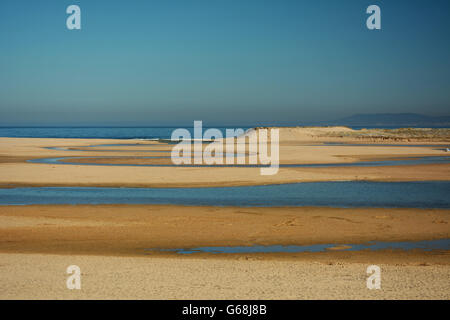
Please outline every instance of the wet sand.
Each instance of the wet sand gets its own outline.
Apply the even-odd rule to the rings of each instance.
[[[295,245],[326,244],[354,244],[372,241],[414,241],[450,238],[450,209],[386,209],[364,208],[344,209],[308,207],[289,208],[285,207],[275,208],[202,207],[159,205],[34,205],[30,206],[0,206],[0,252],[23,253],[82,254],[132,256],[157,255],[176,255],[146,250],[152,248],[185,248],[205,246]],[[303,254],[265,254],[261,256],[286,256],[295,257]],[[447,257],[440,262],[449,262]],[[396,257],[391,257],[394,264]],[[334,255],[335,251],[326,254]]]
[[[361,243],[372,240],[385,241],[428,240],[450,237],[450,210],[297,208],[235,208],[125,205],[57,206],[40,205],[36,206],[0,206],[0,299],[450,299],[450,251],[394,250],[345,252],[339,243]],[[145,250],[149,248],[171,248],[197,246],[233,245],[310,244],[316,243],[337,243],[336,250],[314,253],[218,254],[201,254],[187,255]],[[382,267],[382,290],[368,290],[366,286],[366,267],[374,264]],[[82,270],[82,290],[68,290],[66,286],[66,267],[77,264]]]

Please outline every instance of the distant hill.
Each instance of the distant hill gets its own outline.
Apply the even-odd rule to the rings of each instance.
[[[433,127],[438,126],[450,126],[450,116],[438,117],[427,116],[425,115],[413,113],[382,113],[378,114],[357,114],[330,122],[331,125],[360,126],[374,126],[378,127],[389,126],[396,127],[394,126],[409,127],[425,127],[429,126]]]

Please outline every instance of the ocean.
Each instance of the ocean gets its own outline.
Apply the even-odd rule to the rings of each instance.
[[[95,139],[140,139],[144,140],[161,139],[170,139],[173,131],[180,127],[0,127],[0,137],[40,138],[72,138]],[[225,137],[225,130],[227,129],[240,128],[244,130],[250,129],[248,127],[217,127]],[[189,127],[185,127],[193,136],[193,126]],[[208,127],[204,127],[203,130],[209,129]]]
[[[145,140],[158,139],[170,139],[172,132],[179,127],[0,127],[0,137],[43,138],[72,138],[95,139],[141,139]],[[354,129],[360,129],[364,128],[371,129],[396,129],[401,127],[389,126],[380,127],[368,126],[349,126]],[[230,126],[226,127],[214,127],[221,131],[225,137],[225,129],[239,129],[247,130],[252,127]],[[193,125],[184,127],[193,134]],[[204,131],[211,127],[203,127]]]

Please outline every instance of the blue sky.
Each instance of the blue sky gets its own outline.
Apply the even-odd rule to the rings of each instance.
[[[88,1],[42,0],[38,1],[2,0],[0,4],[0,125],[171,125],[192,124],[192,120],[202,120],[210,125],[294,124],[310,121],[331,120],[356,113],[415,112],[433,115],[448,115],[450,108],[450,1],[392,0],[388,1],[334,0],[298,1],[242,0]],[[371,3],[381,6],[382,31],[371,31],[366,28],[366,9]],[[67,30],[66,25],[66,7],[72,4],[81,6],[82,30]]]

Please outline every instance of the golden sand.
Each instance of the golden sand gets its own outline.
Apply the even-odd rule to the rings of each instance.
[[[248,167],[244,168],[211,167],[205,168],[108,166],[94,166],[28,163],[29,159],[57,157],[94,157],[96,158],[69,160],[81,163],[86,162],[126,164],[170,164],[170,159],[144,159],[143,156],[169,156],[172,146],[154,141],[146,142],[136,141],[137,146],[112,146],[89,148],[88,146],[102,144],[129,144],[130,140],[61,139],[0,138],[0,187],[23,186],[112,186],[135,187],[165,187],[230,186],[322,181],[356,180],[395,181],[428,180],[450,180],[450,164],[390,167],[283,168],[275,175],[264,176],[260,174],[260,169]],[[377,146],[344,146],[322,145],[326,141],[332,140],[336,142],[354,142],[355,138],[345,136],[356,131],[346,128],[281,128],[280,133],[280,164],[348,163],[371,160],[428,156],[449,156],[442,148],[431,147]],[[408,144],[419,143],[410,139],[395,140],[384,142]],[[443,143],[447,140],[441,138],[436,141],[428,140],[418,140],[420,144]],[[372,138],[362,135],[364,140],[358,139],[358,143],[373,143]],[[71,151],[49,150],[44,147],[66,147]],[[162,151],[145,153],[141,150],[157,150]],[[107,157],[122,157],[113,159]]]
[[[59,206],[55,205],[33,206],[0,206],[0,299],[261,299],[450,299],[450,256],[448,251],[395,250],[369,251],[346,251],[349,245],[371,241],[412,241],[450,238],[450,211],[442,209],[384,209],[191,207],[144,205]],[[29,186],[96,186],[163,187],[230,186],[315,181],[354,180],[393,181],[450,180],[450,164],[438,164],[379,167],[282,168],[274,176],[261,176],[258,168],[207,168],[99,166],[37,164],[25,161],[31,159],[58,157],[96,157],[82,162],[148,164],[152,160],[144,160],[141,156],[165,156],[172,146],[156,142],[140,142],[135,146],[89,147],[100,144],[129,144],[130,140],[0,138],[0,187]],[[441,147],[344,146],[321,145],[327,142],[445,145],[450,142],[448,130],[413,129],[409,130],[353,130],[341,127],[324,128],[280,128],[280,160],[282,164],[343,163],[381,159],[398,159],[422,156],[447,156]],[[315,253],[229,254],[225,255],[203,254],[188,256],[145,250],[151,248],[180,248],[204,246],[272,245],[336,244],[331,250]],[[82,272],[82,290],[68,290],[65,285],[67,265],[80,265]],[[382,290],[366,289],[366,268],[373,263],[382,267]],[[70,151],[48,149],[44,147],[65,147]],[[145,149],[158,150],[158,153],[142,153]],[[119,161],[108,157],[128,157]]]
[[[145,250],[152,248],[185,248],[205,246],[295,245],[328,244],[354,244],[372,241],[414,241],[450,238],[450,210],[440,209],[393,209],[359,208],[346,209],[309,207],[251,208],[227,207],[207,207],[155,205],[33,205],[31,206],[0,206],[0,252],[112,255],[134,256],[161,255],[161,252]],[[445,263],[450,262],[448,256],[441,256],[438,262]],[[304,254],[279,254],[278,256],[295,257]],[[395,263],[395,257],[391,257],[391,262]],[[324,256],[331,253],[319,253]]]
[[[381,268],[381,290],[368,290],[366,284],[368,263],[349,263],[344,261],[337,263],[322,263],[306,261],[249,260],[190,258],[115,257],[98,256],[23,254],[0,254],[0,299],[441,299],[448,300],[450,296],[450,268],[446,266],[430,264],[403,265],[405,264],[391,265],[378,264]],[[66,270],[69,265],[78,265],[81,270],[81,290],[67,290],[66,285],[67,276]],[[371,261],[376,264],[380,261],[375,258]]]

